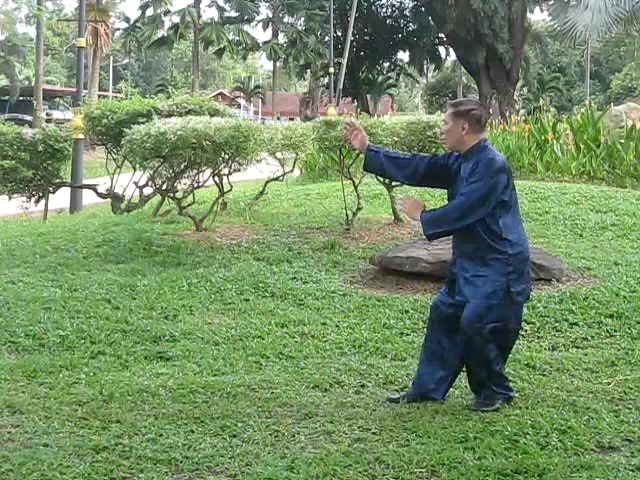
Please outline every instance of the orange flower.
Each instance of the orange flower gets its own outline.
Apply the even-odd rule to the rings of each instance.
[[[550,141],[551,141],[555,138],[554,137],[553,133],[550,132],[548,133],[543,137],[546,139]]]
[[[526,135],[530,135],[531,130],[531,126],[527,124],[524,124],[523,127]]]

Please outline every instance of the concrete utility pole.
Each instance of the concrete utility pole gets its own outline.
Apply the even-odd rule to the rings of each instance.
[[[357,12],[358,0],[353,0],[349,23],[345,46],[344,49],[343,58],[339,77],[337,90],[336,103],[339,111],[341,99],[344,80],[346,72],[346,68],[348,60],[354,25],[356,14]]]
[[[82,190],[79,186],[83,184],[84,154],[84,138],[85,140],[82,112],[84,81],[86,39],[86,0],[79,0],[78,33],[76,41],[77,52],[76,53],[77,66],[76,75],[76,95],[73,102],[73,111],[74,117],[71,124],[73,140],[71,179],[70,213],[75,213],[80,211],[83,205]]]

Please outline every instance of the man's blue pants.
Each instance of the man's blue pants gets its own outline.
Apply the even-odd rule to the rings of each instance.
[[[508,296],[501,302],[477,302],[461,303],[454,301],[445,287],[432,303],[417,372],[412,385],[413,392],[422,396],[427,396],[437,400],[443,400],[464,367],[466,371],[469,385],[476,398],[487,400],[498,398],[505,400],[511,399],[515,394],[505,373],[505,365],[519,334],[522,319],[523,303],[512,301]]]

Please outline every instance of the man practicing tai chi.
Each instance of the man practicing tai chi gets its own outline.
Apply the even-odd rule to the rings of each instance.
[[[415,378],[407,392],[387,397],[391,403],[443,400],[465,366],[469,385],[475,397],[471,409],[479,411],[492,411],[513,399],[515,395],[505,371],[505,365],[519,333],[524,305],[530,294],[530,265],[528,241],[521,219],[516,191],[508,161],[485,138],[486,114],[481,103],[473,99],[461,99],[450,102],[441,133],[442,142],[452,151],[438,155],[407,154],[369,144],[367,134],[358,126],[352,123],[345,125],[344,133],[352,147],[365,154],[365,170],[376,175],[409,185],[447,189],[449,202],[441,208],[426,210],[423,202],[404,196],[400,201],[401,208],[409,218],[420,222],[428,241],[453,235],[453,255],[446,285],[432,302],[425,337]]]

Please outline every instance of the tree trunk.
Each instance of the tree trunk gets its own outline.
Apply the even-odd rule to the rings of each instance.
[[[322,85],[321,84],[321,74],[315,68],[311,68],[310,74],[308,96],[309,97],[308,114],[311,118],[315,118],[319,116],[319,112],[321,92]]]
[[[348,29],[344,47],[343,58],[338,81],[338,85],[336,97],[336,103],[339,112],[344,82],[349,55],[349,54],[356,14],[357,12],[358,0],[352,0],[352,7],[350,15]]]
[[[405,222],[400,213],[398,210],[396,200],[395,193],[394,195],[393,191],[388,191],[389,195],[391,208],[393,217],[393,222],[396,224],[401,224],[405,223]]]
[[[491,82],[488,73],[485,68],[480,68],[477,75],[472,75],[476,83],[478,89],[480,102],[484,105],[488,113],[491,104],[492,90]]]
[[[131,62],[132,56],[132,52],[129,48],[128,53],[127,72],[127,93],[131,87],[132,81],[132,66]]]
[[[272,99],[271,103],[272,111],[272,118],[276,118],[277,115],[276,110],[276,98],[277,76],[278,62],[275,58],[272,63],[273,67],[272,68]]]
[[[43,215],[43,222],[45,222],[48,220],[49,208],[50,196],[50,192],[47,192],[45,198],[45,203]],[[43,0],[38,0],[41,1]]]
[[[85,61],[86,69],[85,82],[87,90],[87,94],[84,99],[88,98],[90,80],[92,76],[92,70],[93,48],[89,42],[87,42],[87,46],[85,49]]]
[[[279,0],[273,0],[272,7],[272,41],[276,42],[279,40],[280,26],[280,9]],[[272,62],[272,106],[271,104],[272,112],[272,118],[276,118],[277,114],[276,96],[277,86],[278,62],[278,58],[274,58]]]
[[[360,110],[368,115],[371,115],[371,110],[366,92],[363,90],[361,88],[356,96],[357,97]]]
[[[420,83],[418,96],[418,100],[419,112],[427,114],[429,113],[429,108],[428,99],[425,94],[424,103],[423,105],[423,96],[429,84],[429,70],[430,66],[428,61],[430,60],[426,59],[423,65],[423,70]]]
[[[387,192],[389,199],[392,213],[393,217],[393,222],[396,224],[401,224],[405,223],[405,222],[397,207],[397,200],[395,192],[395,189],[402,186],[402,184],[394,183],[393,181],[376,177],[379,183],[384,187]]]
[[[497,93],[501,117],[505,118],[512,112],[515,106],[514,94],[520,78],[520,72],[526,39],[528,35],[527,0],[513,0],[505,3],[505,18],[501,19],[508,25],[509,45],[498,45],[495,39],[473,27],[469,27],[469,17],[476,15],[481,7],[461,0],[455,9],[447,9],[445,13],[433,17],[440,30],[444,32],[459,61],[468,73],[472,76],[478,87],[480,98],[486,109],[490,111],[493,91]],[[505,48],[509,49],[509,54],[505,55]]]
[[[34,128],[42,128],[44,125],[43,100],[44,72],[44,45],[45,23],[45,7],[44,0],[37,0],[37,10],[36,14],[37,18],[36,29],[36,48],[35,71],[34,100],[34,119],[33,124]]]
[[[509,115],[515,112],[515,86],[508,86],[501,90],[496,92],[500,116],[503,120],[507,119]]]
[[[194,22],[193,29],[192,61],[192,81],[191,92],[194,93],[198,91],[200,87],[200,31],[201,9],[202,0],[194,0],[194,9],[196,13],[196,18]]]
[[[308,120],[312,118],[310,113],[311,105],[311,99],[309,96],[308,90],[307,93],[301,96],[298,106],[300,111],[298,111],[300,119],[304,121]]]
[[[589,104],[591,99],[591,83],[590,79],[591,67],[591,58],[592,54],[591,53],[592,41],[590,35],[587,38],[587,47],[585,55],[586,55],[585,81],[586,93],[586,103]]]
[[[95,47],[91,51],[90,62],[91,66],[88,90],[89,88],[88,96],[90,100],[96,100],[98,96],[99,87],[100,71],[100,66],[102,57],[102,53],[99,48]]]
[[[334,29],[334,0],[330,0],[329,5],[329,14],[330,30],[329,37],[330,41],[329,52],[329,103],[335,106],[335,72],[334,45],[335,36]]]
[[[167,199],[166,196],[161,196],[160,200],[157,204],[152,213],[152,217],[154,218],[158,217],[159,214]]]
[[[98,97],[100,73],[100,67],[102,56],[102,51],[96,40],[93,46],[88,52],[89,66],[88,97],[90,101],[95,101]],[[99,12],[103,4],[103,0],[96,0],[96,11]]]

